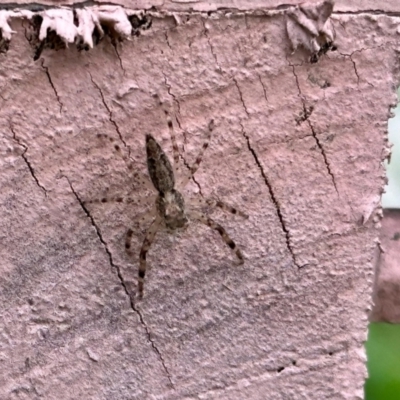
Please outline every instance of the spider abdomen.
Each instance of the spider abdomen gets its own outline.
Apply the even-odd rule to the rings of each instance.
[[[146,137],[146,145],[147,161],[148,171],[152,182],[154,186],[159,193],[166,193],[173,190],[175,185],[175,179],[172,166],[167,156],[161,147],[153,137],[152,135],[148,134]]]

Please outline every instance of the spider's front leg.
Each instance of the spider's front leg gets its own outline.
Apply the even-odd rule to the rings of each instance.
[[[99,139],[104,141],[107,140],[113,145],[113,149],[116,154],[122,159],[126,166],[131,176],[132,181],[135,185],[134,186],[139,185],[153,191],[154,189],[152,185],[147,176],[138,170],[132,162],[129,157],[130,151],[128,147],[128,155],[123,152],[120,145],[116,143],[115,139],[106,134],[98,133],[97,136]]]
[[[155,96],[161,109],[162,109],[166,119],[169,131],[172,144],[173,152],[174,166],[176,172],[179,168],[179,150],[174,130],[173,125],[172,119],[168,110],[164,103],[163,103],[158,95],[158,94]]]
[[[162,220],[158,215],[153,221],[148,229],[140,251],[139,261],[140,260],[139,266],[138,277],[138,288],[139,298],[143,298],[143,291],[144,281],[146,270],[147,265],[146,260],[146,256],[150,248],[153,241],[162,221]],[[125,247],[129,255],[130,252],[130,245],[133,232],[130,228],[127,233]]]
[[[244,264],[244,259],[242,254],[240,250],[235,243],[230,237],[224,228],[219,224],[209,217],[199,212],[191,211],[190,216],[191,218],[200,222],[208,226],[212,229],[217,231],[220,235],[224,242],[229,246],[231,250],[235,252],[236,255],[239,260],[240,264]]]
[[[226,212],[228,212],[232,214],[241,216],[243,218],[247,219],[250,217],[249,216],[238,209],[218,199],[211,198],[197,197],[195,198],[191,198],[187,199],[187,203],[192,206],[197,207],[202,207],[207,206],[212,208],[216,208],[217,207]]]
[[[204,153],[205,151],[208,147],[211,136],[215,126],[213,118],[209,123],[208,128],[206,139],[195,161],[192,166],[191,166],[187,175],[180,180],[179,186],[180,188],[184,188],[189,182],[190,180],[196,172],[203,158]]]

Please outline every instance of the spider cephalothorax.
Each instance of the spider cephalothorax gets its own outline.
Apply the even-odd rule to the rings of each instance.
[[[174,189],[172,190],[158,195],[156,199],[156,208],[159,216],[164,220],[165,226],[169,229],[174,230],[179,228],[183,228],[188,223],[188,219],[185,210],[185,204],[184,199],[181,193]]]

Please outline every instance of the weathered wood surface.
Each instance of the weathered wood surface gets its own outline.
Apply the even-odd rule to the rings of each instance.
[[[89,52],[44,50],[39,60],[34,63],[27,21],[11,20],[14,33],[8,53],[0,55],[0,122],[1,126],[0,181],[0,315],[1,399],[361,399],[366,372],[364,351],[380,222],[379,200],[384,184],[383,158],[387,155],[387,122],[398,82],[399,17],[366,13],[334,14],[337,48],[312,65],[303,50],[291,55],[283,14],[259,15],[189,14],[186,23],[177,26],[174,17],[154,18],[152,28],[136,39],[113,45],[106,39]],[[217,233],[196,223],[174,238],[166,232],[158,234],[147,258],[152,267],[146,275],[144,300],[135,299],[138,259],[127,257],[123,247],[127,228],[134,229],[133,247],[138,255],[146,226],[139,227],[135,220],[143,208],[141,204],[82,205],[83,201],[116,192],[143,199],[144,188],[133,184],[124,161],[95,135],[105,133],[130,154],[138,171],[146,172],[144,141],[146,132],[155,136],[166,150],[171,148],[165,119],[153,96],[157,92],[176,111],[178,140],[186,162],[192,162],[202,144],[209,119],[215,118],[215,132],[200,168],[185,194],[215,195],[250,215],[248,220],[216,212],[212,216],[223,225],[244,253],[246,263],[240,267]]]

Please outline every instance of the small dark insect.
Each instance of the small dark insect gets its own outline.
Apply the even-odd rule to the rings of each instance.
[[[211,135],[214,128],[214,120],[209,121],[206,140],[194,162],[185,172],[181,174],[180,161],[180,156],[171,118],[168,112],[159,101],[164,110],[172,143],[173,153],[173,165],[159,144],[151,134],[146,134],[146,148],[148,173],[152,182],[141,182],[156,190],[155,200],[150,214],[153,219],[147,230],[139,255],[138,288],[139,298],[143,297],[144,280],[147,266],[146,257],[156,235],[160,228],[165,228],[171,232],[184,228],[192,221],[197,221],[218,232],[222,239],[236,255],[241,265],[244,261],[243,255],[234,242],[223,227],[198,209],[208,207],[213,208],[217,207],[227,212],[247,218],[249,217],[235,208],[217,199],[210,198],[206,199],[202,197],[185,199],[180,191],[185,187],[196,172],[202,160],[204,153],[208,146]],[[87,202],[88,203],[105,203],[110,201],[119,202],[134,203],[134,199],[119,196],[111,198],[104,198]],[[133,230],[129,229],[126,236],[125,249],[131,256],[131,240],[134,234]],[[120,147],[115,144],[114,149],[121,154],[131,171],[134,169],[126,156],[122,155]]]

